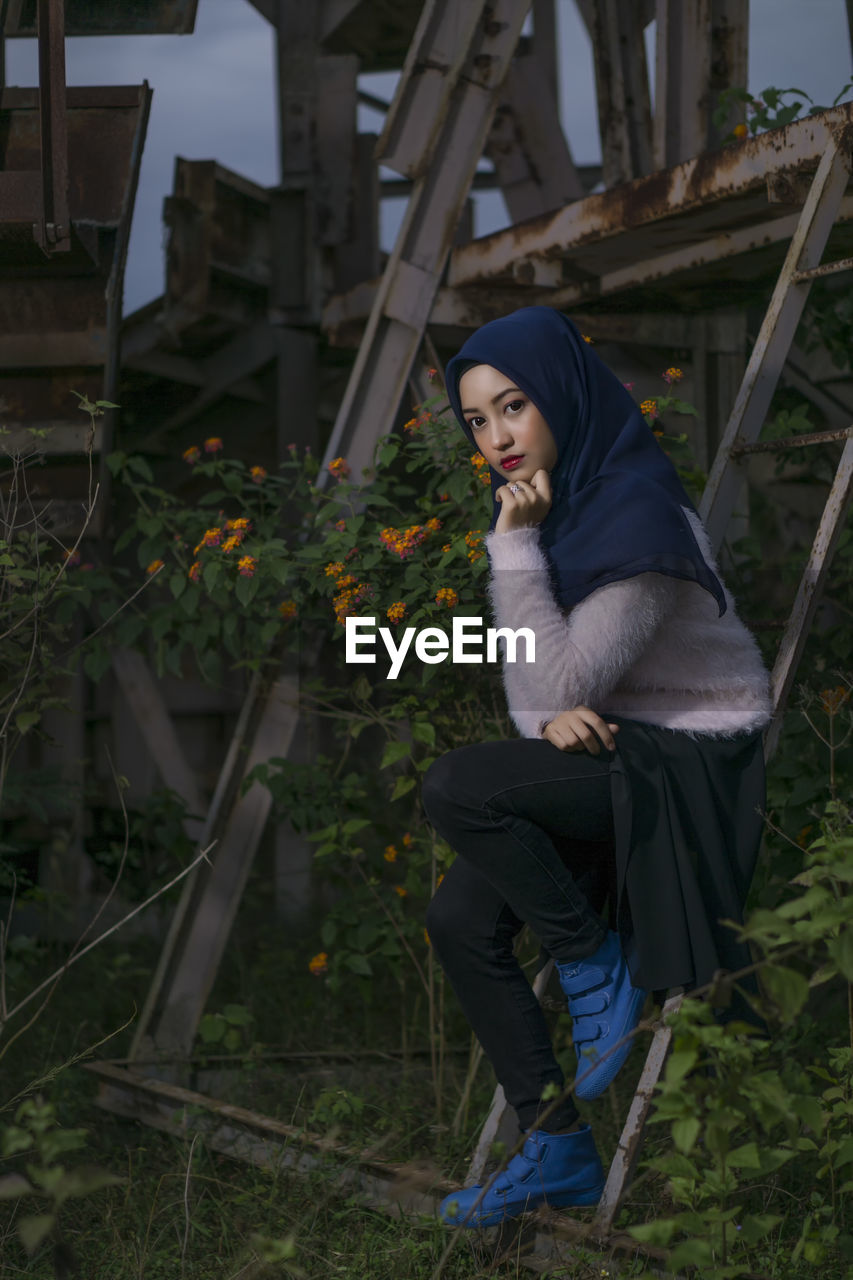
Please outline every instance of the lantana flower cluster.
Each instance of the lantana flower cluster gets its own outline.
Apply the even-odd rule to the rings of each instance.
[[[251,529],[251,521],[247,516],[227,519],[222,526],[215,526],[206,530],[199,543],[195,546],[193,555],[197,556],[204,549],[219,549],[227,555],[238,549]],[[238,561],[238,570],[241,576],[253,576],[257,566],[257,558],[244,554]],[[201,574],[201,562],[195,559],[188,572],[188,576],[192,582],[198,582]]]
[[[441,527],[441,521],[436,517],[432,517],[423,525],[413,525],[401,530],[390,526],[382,530],[379,535],[380,542],[387,548],[402,559],[408,558],[430,533],[437,532]]]
[[[490,485],[491,481],[490,470],[489,465],[485,457],[479,453],[470,456],[470,462],[477,472],[480,482],[485,485]]]

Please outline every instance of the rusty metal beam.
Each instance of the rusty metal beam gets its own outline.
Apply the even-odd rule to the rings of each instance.
[[[96,0],[66,0],[65,34],[70,37],[111,35],[120,36],[191,33],[194,29],[198,0]],[[34,38],[37,34],[39,0],[0,0],[0,32],[9,38]]]
[[[713,232],[713,214],[718,210],[720,230],[725,230],[727,203],[741,197],[755,197],[754,216],[757,223],[778,207],[766,204],[767,175],[789,169],[807,170],[817,165],[831,140],[834,129],[853,122],[853,104],[848,103],[741,143],[722,152],[703,154],[664,172],[652,174],[617,189],[590,196],[555,213],[537,218],[520,227],[494,233],[452,251],[448,280],[452,286],[466,286],[512,275],[515,263],[527,256],[559,257],[621,234],[701,209],[710,211],[703,223]]]

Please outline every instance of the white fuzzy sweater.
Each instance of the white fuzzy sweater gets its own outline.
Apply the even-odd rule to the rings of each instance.
[[[583,703],[602,716],[610,713],[697,735],[723,737],[765,727],[771,716],[769,678],[756,642],[735,611],[733,599],[723,583],[727,608],[720,618],[716,600],[700,585],[651,571],[598,588],[567,613],[557,604],[549,584],[547,564],[536,527],[503,533],[490,533],[486,540],[490,561],[490,592],[496,625],[514,629],[526,626],[535,630],[535,663],[524,663],[524,644],[519,645],[516,663],[503,663],[504,683],[510,715],[522,736],[539,738],[543,725],[562,711]],[[694,513],[685,508],[704,559],[722,582],[704,527]]]

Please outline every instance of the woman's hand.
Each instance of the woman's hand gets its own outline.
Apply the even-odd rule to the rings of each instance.
[[[552,499],[549,473],[542,467],[537,471],[529,482],[520,480],[516,481],[511,480],[496,491],[495,497],[501,504],[501,510],[495,528],[495,532],[504,532],[540,524],[550,510]],[[511,486],[516,488],[516,493],[511,492]]]
[[[591,709],[583,705],[579,705],[572,709],[562,712],[545,726],[541,735],[561,750],[572,751],[587,750],[594,755],[599,755],[601,750],[599,739],[609,751],[615,750],[615,741],[613,735],[619,731],[619,725],[606,722]]]

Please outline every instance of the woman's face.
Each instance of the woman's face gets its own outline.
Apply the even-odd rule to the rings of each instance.
[[[556,463],[558,454],[555,440],[542,414],[509,377],[490,365],[481,364],[468,369],[459,380],[459,394],[464,416],[470,427],[477,446],[495,471],[509,480],[530,480],[542,468],[550,472]]]

